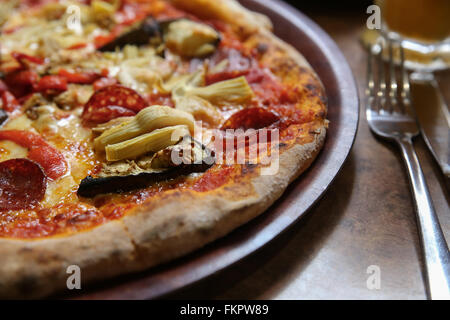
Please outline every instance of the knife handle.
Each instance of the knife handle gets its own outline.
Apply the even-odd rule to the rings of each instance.
[[[433,206],[426,182],[417,156],[413,146],[412,141],[410,137],[396,140],[400,146],[404,160],[406,164],[410,183],[413,194],[414,203],[421,242],[423,248],[428,285],[428,289],[431,299],[450,299],[450,253]]]

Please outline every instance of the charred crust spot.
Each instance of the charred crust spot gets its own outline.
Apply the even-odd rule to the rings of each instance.
[[[265,43],[258,43],[258,45],[256,47],[257,53],[261,55],[265,54],[267,52],[269,48],[267,44]]]
[[[304,86],[315,96],[319,96],[320,94],[320,89],[317,87],[318,86],[312,83],[308,83]]]
[[[296,72],[298,72],[299,67],[295,61],[291,59],[286,59],[286,57],[280,57],[271,62],[274,64],[273,71],[275,74],[282,75],[287,75],[292,74]]]

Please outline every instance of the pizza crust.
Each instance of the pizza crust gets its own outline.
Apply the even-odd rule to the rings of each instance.
[[[248,193],[236,199],[224,196],[222,188],[201,194],[188,190],[178,191],[162,198],[158,203],[150,202],[119,220],[112,221],[88,231],[73,234],[33,240],[0,239],[0,255],[2,259],[0,266],[0,298],[34,298],[43,297],[66,288],[66,282],[69,275],[66,270],[69,265],[78,265],[81,270],[82,286],[91,281],[105,279],[121,274],[143,270],[186,254],[227,234],[262,213],[279,198],[290,183],[309,167],[316,157],[325,141],[327,121],[323,119],[314,124],[314,130],[310,131],[312,140],[305,144],[297,144],[281,153],[279,171],[275,176],[256,176],[244,185],[234,184],[227,186],[227,192],[238,194],[245,189]],[[250,34],[259,33],[268,39],[298,65],[311,73],[323,91],[320,81],[304,58],[294,49],[274,36],[270,31],[271,25],[266,17],[251,12],[241,6],[235,0],[218,1],[196,0],[171,0],[175,4],[200,16],[205,13],[233,24]]]

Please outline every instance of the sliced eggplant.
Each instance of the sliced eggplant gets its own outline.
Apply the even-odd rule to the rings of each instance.
[[[157,21],[151,17],[147,17],[144,21],[133,27],[128,31],[116,38],[112,41],[104,45],[97,50],[102,51],[114,51],[118,48],[122,48],[127,45],[138,45],[153,44],[158,45],[162,43],[162,35],[160,27]]]
[[[148,187],[156,183],[170,180],[193,173],[203,172],[210,168],[215,162],[214,153],[209,149],[189,136],[186,136],[178,145],[178,149],[172,146],[155,154],[150,158],[137,159],[135,162],[128,161],[124,164],[122,169],[118,163],[113,164],[114,168],[104,169],[102,173],[97,177],[89,176],[81,181],[78,191],[78,196],[90,198],[100,194],[125,192]],[[188,151],[182,155],[183,149]],[[125,174],[128,172],[132,172],[132,174]]]
[[[4,123],[8,120],[8,116],[7,112],[0,108],[0,127],[3,126]]]

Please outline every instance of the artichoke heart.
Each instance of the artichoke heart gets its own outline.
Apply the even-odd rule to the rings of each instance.
[[[116,4],[112,4],[106,1],[99,0],[95,0],[91,2],[92,13],[94,17],[104,16],[113,14],[116,10],[118,6],[118,2],[116,0]]]
[[[216,47],[220,41],[220,35],[215,29],[205,24],[196,22],[186,19],[181,19],[170,23],[164,35],[165,44],[169,49],[182,56],[189,57],[201,57],[212,53],[215,51]]]
[[[243,102],[251,99],[254,95],[252,90],[244,76],[215,83],[211,85],[204,87],[198,87],[190,88],[185,92],[188,94],[197,96],[207,100],[211,102],[221,103],[234,102]]]
[[[195,119],[209,123],[213,125],[219,125],[223,120],[223,118],[219,111],[206,100],[196,96],[192,95],[185,95],[187,96],[176,97],[174,98],[176,107],[178,109],[189,113],[193,115]]]
[[[134,117],[130,116],[125,116],[127,117],[121,117],[113,119],[105,123],[101,123],[97,126],[93,128],[92,127],[92,131],[98,134],[101,134],[107,130],[125,123],[128,122],[132,121]]]
[[[150,152],[157,152],[169,146],[176,144],[183,137],[190,134],[187,126],[183,125],[178,125],[155,130],[149,133],[141,135],[135,138],[114,144],[107,145],[105,149],[106,151],[106,159],[109,161],[119,161],[125,159],[132,159],[147,153]]]
[[[140,135],[148,133],[154,130],[170,126],[183,125],[187,126],[192,133],[194,129],[194,119],[192,115],[181,110],[177,110],[167,106],[151,106],[141,110],[133,119],[107,130],[94,140],[95,149],[98,151],[103,151],[107,145],[119,143],[136,137]]]

